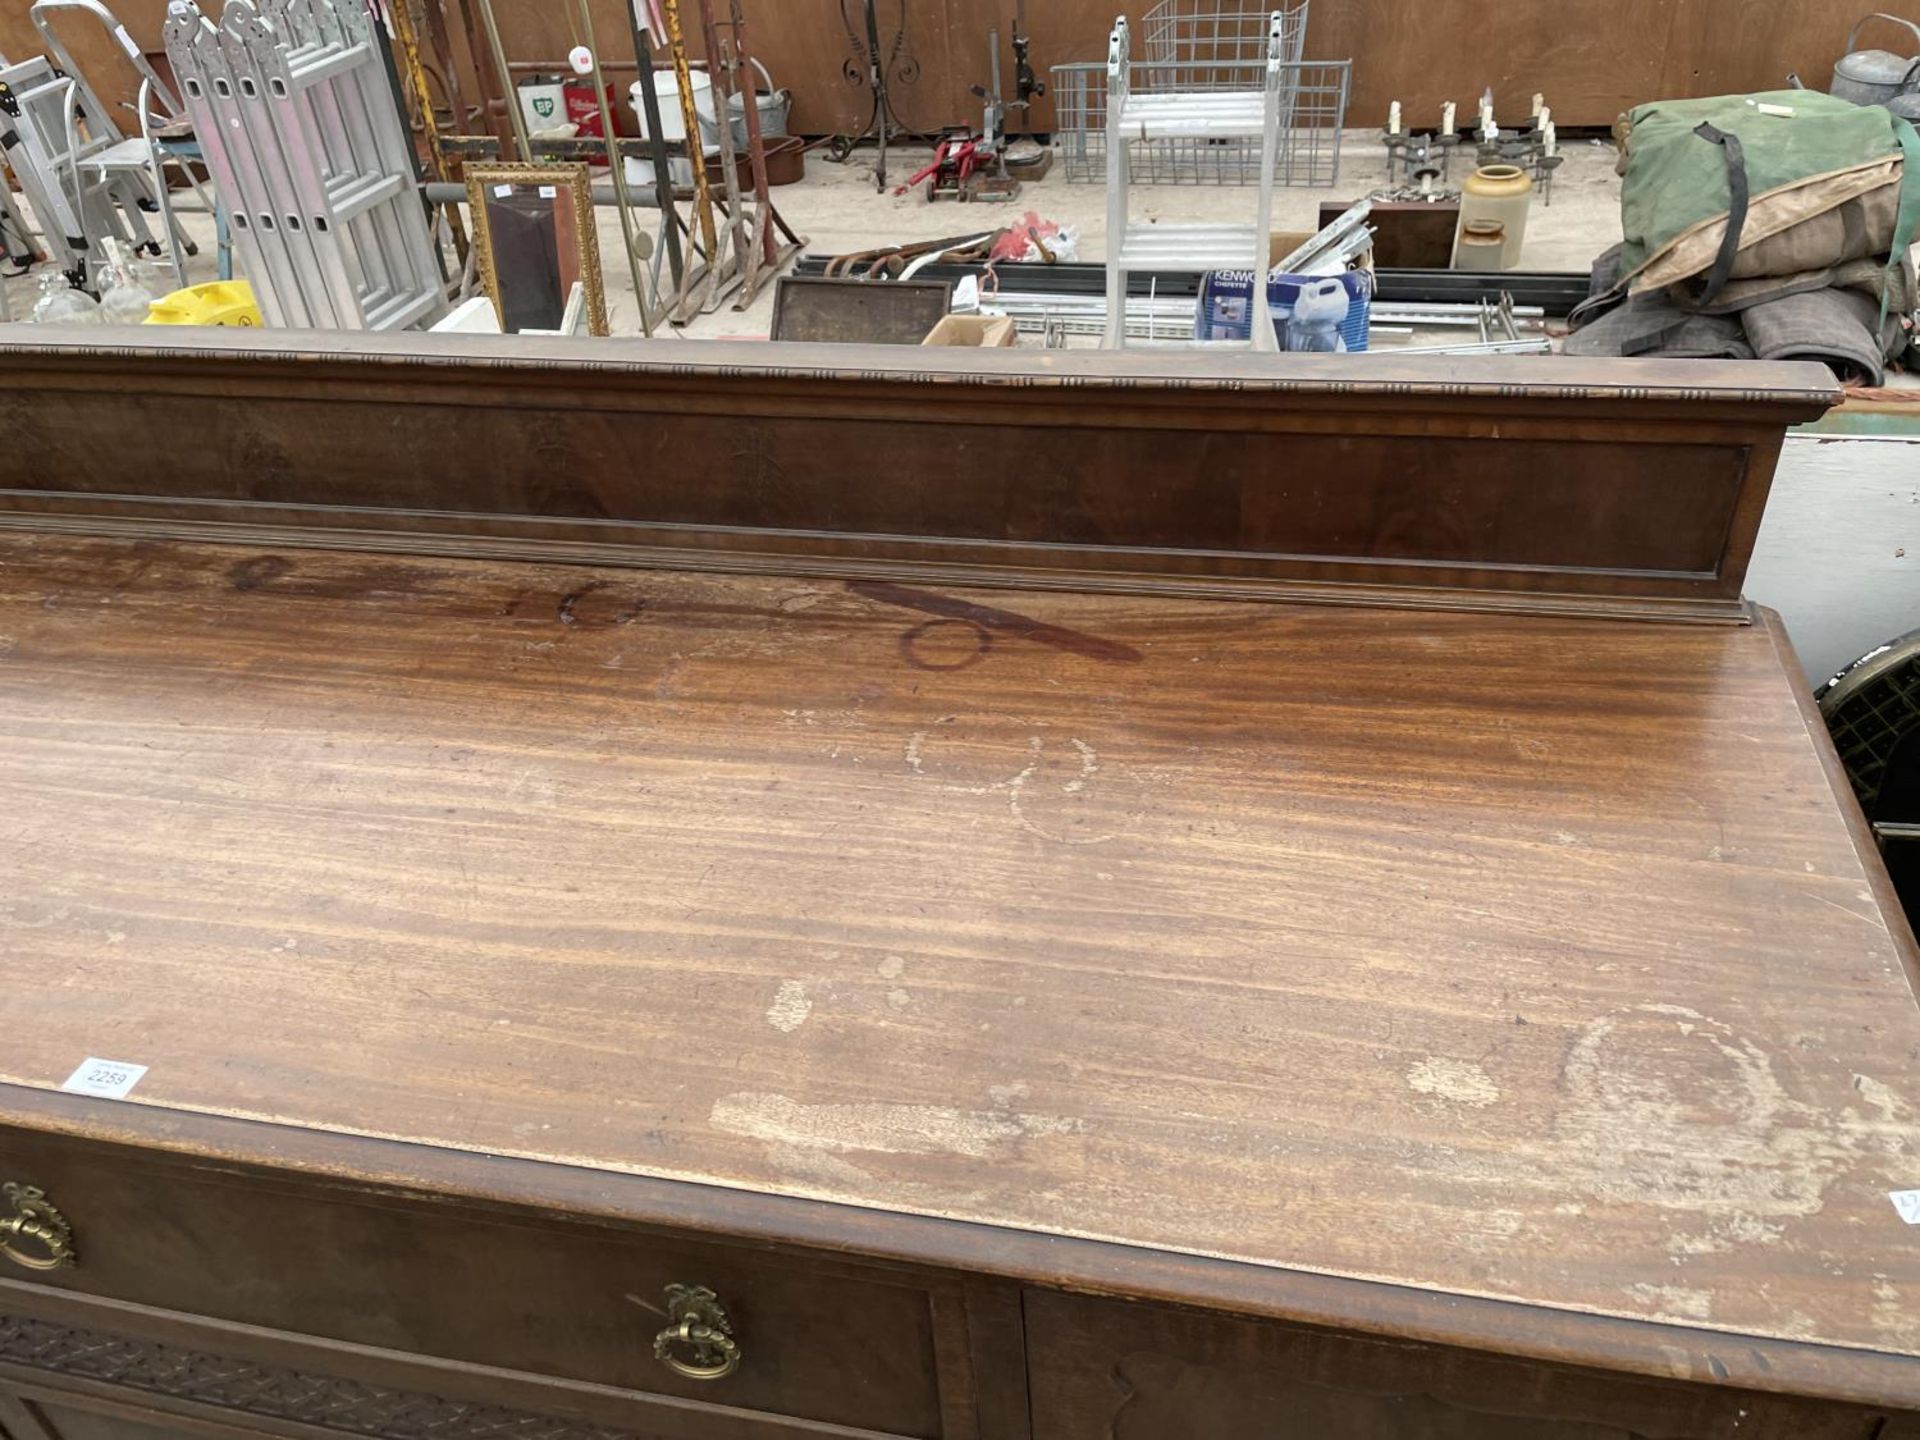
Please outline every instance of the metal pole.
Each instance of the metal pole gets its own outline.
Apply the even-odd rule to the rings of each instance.
[[[443,81],[453,117],[455,133],[465,133],[468,113],[441,0],[425,0],[423,11],[426,17],[428,38],[437,62],[443,70]]]
[[[625,248],[644,334],[651,339],[653,324],[646,289],[642,282],[640,264],[635,248],[635,236],[630,202],[624,175],[624,159],[618,146],[613,114],[609,104],[588,0],[575,0],[583,37],[591,59],[593,80],[603,128],[603,138],[618,208]]]
[[[891,115],[891,103],[887,88],[886,69],[888,62],[882,55],[876,4],[876,0],[865,0],[865,15],[872,69],[872,82],[876,98],[877,136],[878,151],[876,177],[876,189],[882,192],[886,190],[887,153]]]
[[[504,97],[504,102],[521,160],[529,164],[533,163],[533,153],[524,116],[522,112],[491,0],[476,0]]]
[[[502,103],[497,111],[486,54],[485,31],[478,21],[471,0],[458,0],[476,87],[479,119],[502,143],[503,148],[512,141],[512,133],[504,114],[506,106]]]
[[[638,9],[639,0],[627,0],[632,39],[642,92],[642,105],[650,140],[655,176],[656,202],[665,221],[663,228],[668,268],[676,290],[683,282],[684,268],[671,173],[671,160],[662,131],[662,120],[657,92],[654,86],[654,55],[648,27],[641,22]]]
[[[706,178],[704,150],[697,109],[693,98],[687,54],[679,14],[679,0],[663,0],[663,8],[668,30],[669,48],[677,83],[694,183],[696,212],[710,274],[715,274],[718,261],[716,233],[711,192]]]
[[[389,7],[393,25],[410,81],[419,101],[422,122],[436,179],[446,180],[450,178],[437,119],[434,114],[426,73],[421,60],[418,35],[411,14],[411,0],[390,0]],[[459,207],[451,204],[445,207],[445,214],[459,259],[464,263],[467,241]]]
[[[754,222],[757,247],[761,250],[763,263],[771,267],[776,255],[770,216],[772,208],[767,177],[764,138],[760,121],[751,52],[747,42],[745,22],[741,0],[730,0],[730,13],[736,62],[746,87],[743,99],[744,116],[748,137],[749,162],[754,174],[754,188],[757,210]]]
[[[707,57],[714,107],[718,117],[720,169],[727,205],[729,249],[735,270],[750,275],[756,259],[739,239],[745,223],[738,179],[737,157],[732,138],[732,100],[734,92],[734,76],[720,43],[711,0],[696,0],[701,20],[703,43]]]
[[[387,81],[396,109],[404,121],[408,111],[406,95],[386,26],[383,22],[377,0],[369,0],[368,8],[375,45],[380,56]],[[408,145],[408,160],[416,182],[425,182],[425,169],[415,149]],[[407,0],[393,0],[388,9],[392,11],[402,8]],[[423,94],[423,105],[427,102]]]

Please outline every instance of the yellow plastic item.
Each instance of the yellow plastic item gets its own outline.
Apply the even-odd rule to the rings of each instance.
[[[264,322],[250,285],[244,279],[204,283],[178,290],[152,303],[145,324],[155,324],[260,327]]]

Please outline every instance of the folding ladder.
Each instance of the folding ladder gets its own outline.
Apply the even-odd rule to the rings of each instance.
[[[416,179],[411,140],[389,83],[366,0],[228,0],[216,27],[191,0],[172,0],[165,29],[166,45],[215,186],[229,213],[237,252],[269,326],[292,328],[386,330],[433,323],[447,310],[446,290]]]
[[[157,213],[181,284],[186,284],[185,257],[197,252],[172,215],[163,154],[155,142],[154,129],[183,121],[184,111],[118,20],[101,0],[39,0],[29,12],[47,48],[47,56],[0,68],[0,143],[30,203],[50,253],[84,287],[107,258],[103,241],[117,238],[131,249],[158,256],[162,249],[145,217]],[[141,79],[137,108],[142,128],[139,136],[124,136],[53,27],[52,15],[76,9],[95,17],[112,35]],[[191,171],[181,165],[181,173],[198,188]]]
[[[1285,69],[1284,14],[1275,10],[1270,19],[1264,84],[1256,90],[1163,91],[1135,94],[1130,86],[1130,39],[1126,17],[1117,18],[1109,46],[1107,114],[1108,225],[1107,244],[1107,319],[1104,348],[1122,349],[1126,342],[1126,302],[1129,273],[1139,270],[1251,270],[1251,347],[1261,351],[1278,351],[1278,340],[1266,316],[1265,283],[1283,105],[1283,73]],[[1130,143],[1179,137],[1211,141],[1260,140],[1261,153],[1255,221],[1250,224],[1134,224],[1130,214]]]

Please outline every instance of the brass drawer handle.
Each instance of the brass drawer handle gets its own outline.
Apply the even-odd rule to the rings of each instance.
[[[669,1284],[665,1290],[671,1324],[655,1338],[654,1357],[685,1378],[707,1381],[718,1380],[734,1372],[741,1365],[741,1348],[733,1338],[731,1321],[712,1290],[703,1287]]]
[[[47,1201],[41,1190],[11,1182],[0,1185],[0,1196],[13,1213],[0,1221],[0,1256],[30,1270],[49,1271],[75,1264],[72,1228],[60,1211]]]

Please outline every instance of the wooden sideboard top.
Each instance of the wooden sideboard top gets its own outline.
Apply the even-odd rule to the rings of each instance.
[[[1730,627],[901,586],[9,535],[0,538],[1,1122],[160,1137],[183,1111],[787,1196],[1755,1337],[1920,1357],[1920,1230],[1903,1224],[1887,1192],[1920,1187],[1920,1035],[1911,945],[1772,619]],[[39,1100],[90,1055],[151,1067],[126,1103],[49,1108]],[[260,1128],[253,1158],[272,1164],[288,1131]]]
[[[1449,357],[1383,354],[1322,356],[1085,351],[979,350],[891,345],[809,344],[622,339],[584,350],[564,339],[399,332],[336,334],[209,327],[140,333],[132,344],[102,345],[97,330],[51,326],[0,334],[0,371],[78,389],[103,370],[138,367],[157,388],[192,393],[198,388],[189,374],[169,384],[155,357],[192,364],[226,358],[238,372],[279,363],[352,366],[364,374],[412,370],[457,381],[461,372],[491,369],[531,378],[546,373],[548,387],[571,388],[583,376],[730,379],[747,388],[777,388],[784,382],[832,378],[860,392],[941,384],[970,388],[1046,390],[1113,385],[1147,391],[1301,394],[1374,401],[1385,410],[1415,394],[1457,398],[1528,395],[1546,404],[1597,402],[1630,408],[1666,402],[1823,413],[1844,396],[1828,369],[1814,362],[1559,358],[1545,373],[1531,357]]]

